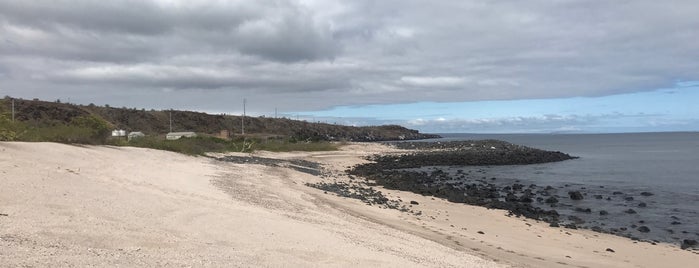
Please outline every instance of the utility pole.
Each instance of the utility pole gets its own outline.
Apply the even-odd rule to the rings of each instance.
[[[277,119],[277,109],[275,106],[275,114],[274,118]]]
[[[13,97],[12,102],[12,122],[16,121],[15,120],[15,100]]]
[[[170,131],[168,132],[172,132],[172,108],[169,112],[169,129]]]
[[[246,100],[244,97],[243,102],[243,115],[241,119],[241,132],[243,136],[245,133],[245,123],[246,109]]]

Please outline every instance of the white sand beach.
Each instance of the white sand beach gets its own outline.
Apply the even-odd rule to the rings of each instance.
[[[206,157],[193,157],[170,152],[130,147],[84,146],[44,143],[0,142],[0,267],[132,266],[243,267],[259,266],[312,267],[691,267],[699,263],[699,255],[670,244],[653,245],[624,238],[590,231],[556,228],[531,220],[507,217],[505,211],[457,204],[411,193],[380,189],[385,195],[419,203],[412,207],[423,212],[420,216],[364,204],[358,200],[339,197],[304,185],[322,179],[290,168],[220,162]],[[362,156],[391,151],[388,147],[376,144],[350,144],[335,152],[254,153],[267,158],[304,159],[321,163],[334,174],[363,161]]]

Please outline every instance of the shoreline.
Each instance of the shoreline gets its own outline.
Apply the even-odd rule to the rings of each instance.
[[[572,183],[544,184],[536,180],[521,180],[517,177],[505,178],[484,170],[496,170],[500,167],[517,170],[519,166],[573,160],[578,159],[559,152],[545,151],[494,140],[476,140],[478,141],[414,142],[391,144],[397,149],[411,149],[401,156],[373,156],[373,163],[356,166],[348,172],[354,175],[362,175],[385,187],[443,198],[452,202],[506,210],[512,215],[525,217],[546,222],[552,227],[564,227],[570,229],[585,228],[596,232],[612,234],[652,244],[663,242],[676,244],[687,250],[699,250],[696,240],[699,235],[693,228],[681,228],[688,222],[671,214],[662,219],[654,215],[659,208],[653,207],[663,200],[653,189],[621,189],[604,185],[589,185]]]
[[[360,200],[341,197],[304,185],[316,183],[353,180],[342,173],[349,167],[366,162],[367,155],[400,153],[396,149],[377,144],[351,144],[332,152],[253,153],[255,157],[276,159],[274,165],[227,163],[202,157],[194,157],[147,149],[97,146],[75,146],[54,144],[0,143],[4,179],[0,188],[0,212],[9,215],[0,217],[3,227],[0,244],[9,251],[0,254],[4,265],[40,264],[75,265],[193,265],[192,260],[203,261],[202,266],[290,265],[295,266],[386,266],[559,267],[687,267],[699,261],[699,255],[662,243],[654,246],[615,236],[584,230],[566,230],[550,228],[547,224],[522,218],[507,217],[505,211],[454,203],[413,193],[370,186],[390,200],[395,200],[421,215],[382,208],[380,204],[368,205]],[[315,175],[308,169],[297,169],[305,163],[297,161],[307,161],[320,164]],[[227,154],[245,158],[251,154]]]
[[[367,200],[335,193],[321,187],[322,195],[333,199],[333,203],[348,213],[361,216],[447,246],[515,267],[631,267],[635,266],[662,267],[669,265],[685,266],[699,259],[694,252],[682,250],[675,244],[661,243],[654,245],[643,243],[619,236],[582,229],[574,229],[553,228],[547,223],[530,219],[508,216],[508,211],[450,202],[443,199],[426,196],[407,191],[394,190],[370,183],[368,187],[388,199],[383,202],[375,202],[376,198]],[[343,152],[351,151],[354,159],[351,163],[336,163],[325,160],[334,153],[313,153],[301,158],[310,161],[322,163],[326,167],[332,167],[334,173],[325,180],[317,182],[359,188],[356,184],[360,179],[343,173],[354,163],[368,163],[365,157],[376,154],[389,155],[405,154],[405,151],[381,145],[354,144],[345,148]],[[262,152],[255,157],[279,157],[285,159],[294,157]],[[529,242],[542,241],[541,245],[533,245]],[[371,147],[375,150],[368,150],[360,147]],[[376,207],[384,212],[376,212]],[[418,204],[410,204],[414,200]],[[494,238],[492,232],[497,232]],[[407,211],[400,211],[407,207]]]

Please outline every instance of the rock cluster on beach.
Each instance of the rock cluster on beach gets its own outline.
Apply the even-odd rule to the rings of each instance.
[[[395,146],[402,149],[420,149],[421,151],[400,155],[381,155],[372,157],[373,162],[357,166],[347,172],[351,174],[368,178],[387,188],[408,191],[447,199],[452,202],[476,205],[492,208],[508,210],[511,214],[554,223],[559,222],[559,214],[554,210],[547,210],[531,205],[537,197],[544,201],[542,197],[547,195],[537,191],[535,184],[528,186],[517,184],[501,188],[484,179],[468,184],[463,182],[447,183],[453,179],[441,170],[436,170],[430,173],[405,169],[418,168],[428,166],[502,165],[542,163],[560,161],[575,158],[560,152],[551,152],[494,140],[482,141],[444,142],[437,143],[419,142],[396,143]],[[557,202],[556,198],[550,197],[545,201],[551,203]]]
[[[371,163],[359,165],[346,171],[350,174],[366,178],[375,183],[389,189],[408,191],[428,196],[443,198],[453,202],[507,210],[510,215],[521,216],[550,223],[552,227],[581,228],[624,236],[637,240],[645,234],[659,231],[644,225],[645,221],[641,220],[636,224],[632,224],[627,227],[607,227],[603,220],[588,221],[584,219],[595,217],[604,219],[610,217],[608,210],[595,210],[589,207],[580,207],[578,203],[587,201],[624,202],[624,206],[634,207],[618,213],[636,214],[648,206],[646,199],[655,194],[645,191],[637,195],[645,201],[638,201],[631,195],[620,192],[615,192],[609,195],[595,194],[584,187],[568,190],[564,187],[541,186],[534,184],[526,185],[518,181],[512,182],[505,182],[496,178],[479,177],[459,169],[454,173],[446,172],[440,167],[473,166],[518,165],[563,161],[576,158],[560,152],[545,151],[495,140],[478,141],[440,142],[411,142],[397,143],[392,146],[402,149],[411,149],[408,153],[396,155],[378,155],[370,157]],[[676,235],[669,240],[680,241],[683,248],[696,248],[696,240],[683,240]]]

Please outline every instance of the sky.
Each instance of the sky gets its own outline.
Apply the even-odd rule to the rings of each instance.
[[[582,1],[504,0],[423,1],[411,0],[353,1],[311,0],[233,1],[212,0],[190,1],[158,0],[90,1],[84,0],[22,1],[0,0],[0,95],[30,99],[59,100],[66,102],[152,109],[181,109],[216,113],[241,114],[244,98],[248,115],[279,116],[352,125],[399,124],[425,132],[530,133],[577,132],[699,131],[699,111],[694,106],[699,94],[699,0]]]

